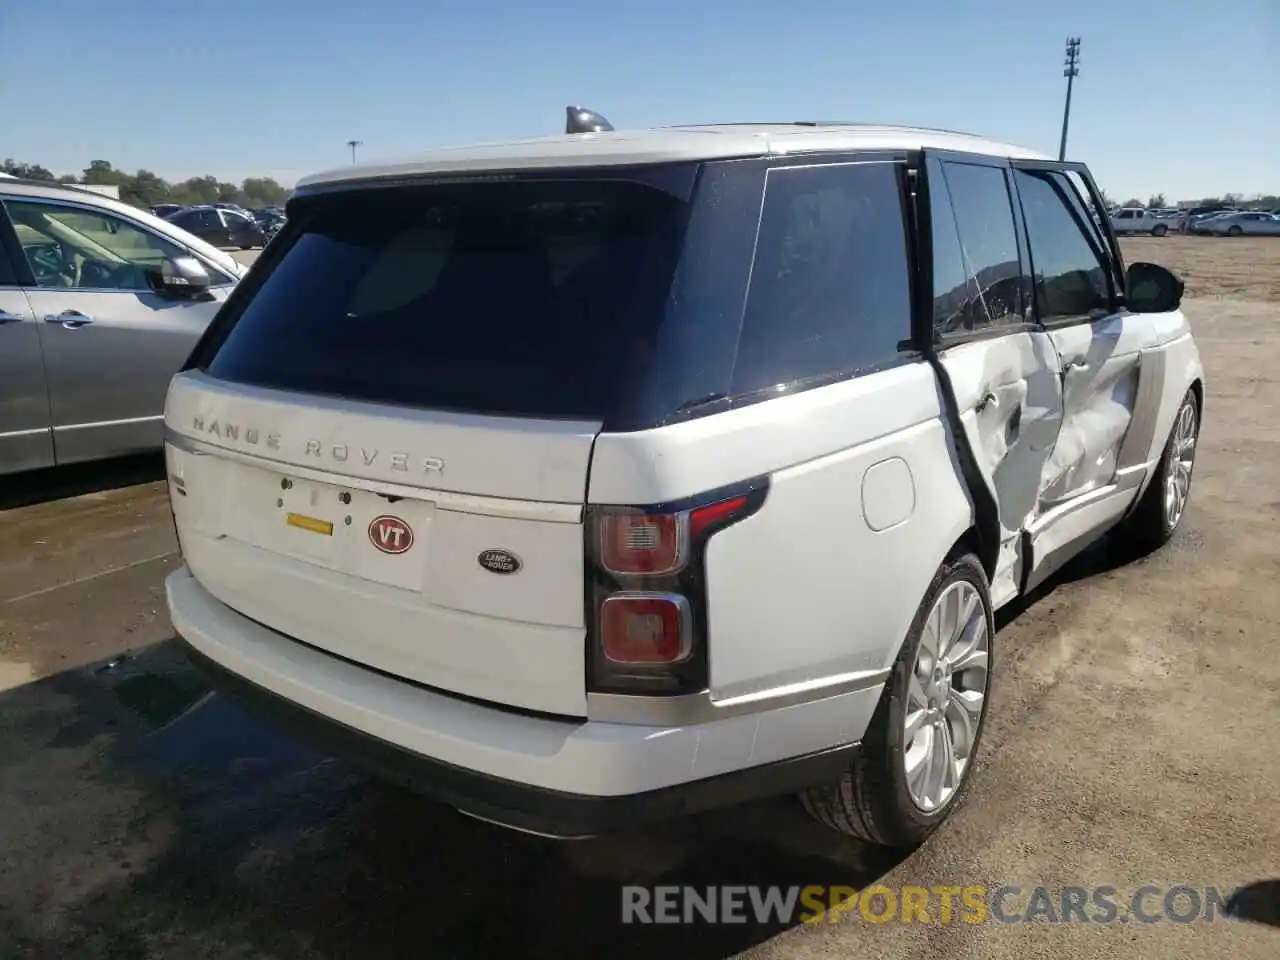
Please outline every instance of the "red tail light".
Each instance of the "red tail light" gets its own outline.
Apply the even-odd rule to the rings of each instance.
[[[617,664],[672,664],[687,659],[692,649],[692,626],[688,600],[680,595],[648,593],[620,593],[609,596],[601,603],[600,634],[602,651],[607,659]]]
[[[736,514],[741,512],[746,508],[748,500],[744,495],[725,500],[694,510],[691,515],[690,524],[690,534],[695,537],[699,535],[705,530],[731,518]]]
[[[654,515],[618,513],[602,516],[599,525],[600,549],[599,556],[601,565],[610,574],[637,575],[658,575],[677,571],[686,561],[687,519],[683,514]]]
[[[588,508],[586,535],[589,561],[587,575],[588,689],[594,692],[616,692],[673,695],[704,690],[708,682],[707,619],[704,556],[707,543],[716,532],[753,514],[764,501],[768,481],[760,480],[679,503],[645,508],[601,506]]]

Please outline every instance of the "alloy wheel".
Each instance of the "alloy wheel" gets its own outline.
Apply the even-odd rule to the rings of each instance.
[[[987,611],[977,588],[965,579],[950,584],[935,601],[923,628],[907,690],[903,743],[907,789],[915,806],[929,813],[949,804],[959,787],[972,756],[974,744],[984,710],[988,686],[989,646]]]
[[[1177,415],[1169,452],[1169,462],[1166,469],[1164,498],[1165,520],[1170,531],[1176,528],[1183,515],[1189,496],[1197,438],[1197,416],[1194,402],[1189,399],[1184,402]]]

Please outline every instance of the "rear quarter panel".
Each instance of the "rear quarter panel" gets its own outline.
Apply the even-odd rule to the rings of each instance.
[[[972,507],[943,417],[942,399],[932,367],[921,361],[867,376],[675,426],[632,434],[603,434],[597,440],[589,492],[591,503],[648,504],[677,499],[761,475],[770,476],[769,494],[760,512],[714,536],[706,554],[712,698],[740,696],[892,665],[926,589],[949,549],[971,524]]]

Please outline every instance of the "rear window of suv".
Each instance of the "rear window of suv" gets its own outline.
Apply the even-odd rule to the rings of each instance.
[[[858,158],[813,165],[766,159],[559,171],[519,177],[350,188],[295,199],[280,243],[219,316],[189,363],[220,379],[295,392],[463,413],[600,421],[608,431],[640,430],[715,412],[865,373],[911,354],[910,278],[898,161]]]
[[[217,337],[222,342],[205,368],[213,377],[286,390],[461,412],[532,417],[611,419],[634,387],[650,378],[651,356],[667,307],[687,221],[686,201],[641,180],[590,178],[442,184],[359,190],[311,198],[286,248],[240,313]]]

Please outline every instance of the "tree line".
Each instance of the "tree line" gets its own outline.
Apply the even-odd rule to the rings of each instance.
[[[283,204],[291,192],[269,177],[247,178],[239,184],[222,181],[213,176],[194,177],[172,184],[149,170],[140,170],[132,174],[115,168],[110,161],[94,160],[79,174],[56,175],[42,165],[6,159],[0,165],[0,171],[20,178],[70,184],[118,186],[121,200],[144,209],[160,203],[174,203],[188,205],[230,202],[249,208]]]
[[[1267,210],[1280,208],[1280,195],[1255,195],[1247,198],[1237,193],[1227,193],[1217,197],[1205,197],[1196,201],[1194,205],[1205,206],[1222,205],[1239,208],[1253,208]],[[1161,209],[1176,206],[1168,202],[1164,193],[1158,193],[1150,197],[1145,203],[1137,198],[1131,198],[1118,205],[1126,208],[1143,207],[1150,209]],[[1110,198],[1102,191],[1104,203],[1110,204]]]

